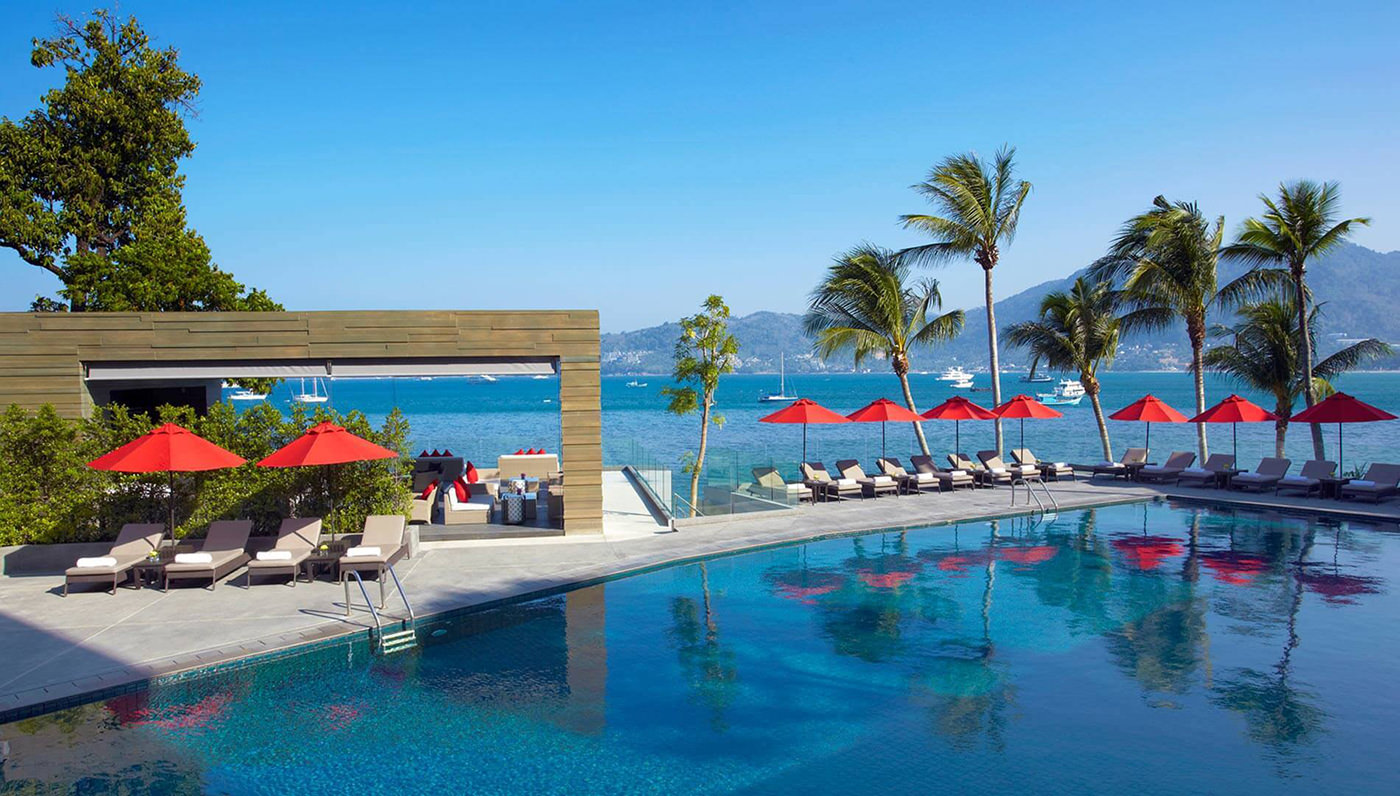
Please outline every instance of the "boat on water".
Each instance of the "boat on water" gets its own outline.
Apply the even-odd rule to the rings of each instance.
[[[550,377],[542,374],[538,374],[531,377],[534,380],[546,380],[550,378]]]
[[[479,377],[482,380],[489,383],[494,383],[498,381],[496,377],[489,374],[480,374]]]
[[[1052,393],[1037,393],[1037,397],[1046,405],[1078,405],[1086,393],[1080,381],[1073,379],[1061,379]]]
[[[319,377],[313,377],[311,392],[307,392],[304,378],[300,379],[300,383],[298,392],[292,395],[292,401],[297,403],[310,404],[317,404],[327,402],[329,398],[328,391],[322,391]]]
[[[798,397],[794,395],[788,395],[786,391],[785,374],[785,353],[780,356],[780,380],[779,391],[776,393],[766,393],[762,395],[758,399],[760,403],[786,402],[796,401]]]
[[[1021,376],[1020,381],[1024,383],[1050,383],[1054,380],[1050,376],[1043,374],[1037,374],[1038,360],[1033,360],[1028,373]]]
[[[260,393],[247,389],[237,389],[227,397],[232,401],[257,401],[266,400],[268,396],[266,393]]]
[[[973,382],[970,376],[968,378],[954,382],[950,385],[956,389],[971,389],[973,385]]]
[[[635,379],[626,383],[626,386],[630,388],[644,388],[648,386],[648,382],[641,382]]]
[[[971,381],[972,375],[959,366],[955,366],[945,370],[938,376],[938,380],[942,381],[963,382]]]

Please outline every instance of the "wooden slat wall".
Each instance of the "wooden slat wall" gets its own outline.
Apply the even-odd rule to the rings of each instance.
[[[0,407],[16,404],[32,409],[49,402],[64,416],[79,417],[92,412],[92,399],[83,380],[83,363],[103,362],[349,359],[383,357],[548,357],[560,361],[561,455],[566,472],[565,533],[598,533],[602,531],[600,353],[598,312],[592,310],[562,311],[364,311],[261,313],[123,313],[39,314],[0,313]]]

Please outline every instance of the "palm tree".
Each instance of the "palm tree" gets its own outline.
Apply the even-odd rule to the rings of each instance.
[[[1121,330],[1121,321],[1117,314],[1120,297],[1108,282],[1093,283],[1080,276],[1068,290],[1049,293],[1041,299],[1039,320],[1021,322],[1008,327],[1007,334],[1010,345],[1028,347],[1034,356],[1056,370],[1076,370],[1093,407],[1105,461],[1113,461],[1109,436],[1099,397],[1100,384],[1096,374],[1100,365],[1111,362],[1116,354]]]
[[[1089,268],[1090,279],[1121,283],[1122,295],[1130,310],[1123,318],[1123,331],[1168,328],[1179,318],[1184,320],[1191,348],[1197,415],[1206,409],[1202,359],[1207,333],[1207,311],[1213,306],[1234,304],[1271,281],[1267,272],[1252,271],[1222,288],[1218,282],[1217,268],[1224,227],[1223,216],[1210,223],[1193,202],[1169,202],[1164,196],[1157,196],[1151,209],[1126,221],[1106,255]],[[1197,424],[1199,454],[1202,460],[1209,456],[1205,425]]]
[[[811,295],[809,310],[804,319],[807,332],[815,338],[815,350],[823,360],[842,350],[852,350],[857,366],[870,354],[881,355],[887,360],[900,382],[908,410],[917,411],[908,380],[911,348],[951,339],[963,330],[964,313],[958,309],[930,318],[930,312],[941,309],[941,297],[937,280],[908,284],[909,265],[897,253],[869,244],[862,244],[838,257],[830,267],[825,278]],[[920,424],[912,424],[922,452],[928,456],[929,449]]]
[[[983,269],[984,275],[989,355],[994,405],[1002,403],[992,274],[999,260],[1001,245],[1010,243],[1014,237],[1023,203],[1031,189],[1031,183],[1014,178],[1014,147],[1003,146],[989,164],[973,153],[952,156],[939,163],[924,182],[912,187],[933,205],[938,215],[913,214],[901,217],[904,227],[921,230],[935,238],[935,242],[907,249],[903,253],[925,263],[941,263],[957,258],[970,257]],[[996,450],[1003,449],[1002,425],[999,419],[995,423]]]
[[[1297,368],[1303,346],[1312,344],[1311,327],[1316,325],[1319,310],[1316,306],[1309,314],[1305,335],[1300,335],[1295,323],[1296,313],[1292,297],[1285,299],[1273,299],[1247,304],[1239,309],[1239,321],[1232,327],[1218,327],[1211,332],[1215,336],[1230,339],[1229,343],[1211,348],[1204,355],[1204,367],[1230,376],[1242,384],[1274,396],[1276,420],[1276,456],[1284,457],[1286,433],[1296,399],[1310,387]],[[1327,382],[1371,359],[1390,354],[1390,347],[1377,339],[1367,339],[1347,347],[1318,362],[1313,368],[1314,380],[1330,390]]]
[[[1313,348],[1308,320],[1308,293],[1306,283],[1306,268],[1308,260],[1324,253],[1346,240],[1354,225],[1369,225],[1369,218],[1355,218],[1337,221],[1340,188],[1337,182],[1318,183],[1304,180],[1280,185],[1277,201],[1261,194],[1267,212],[1259,219],[1246,219],[1234,243],[1223,250],[1225,256],[1259,266],[1272,267],[1292,280],[1293,302],[1296,312],[1295,325],[1301,337],[1299,369],[1303,375],[1303,394],[1307,406],[1312,407],[1318,398],[1311,386]],[[1314,458],[1324,459],[1324,446],[1320,425],[1311,424]]]

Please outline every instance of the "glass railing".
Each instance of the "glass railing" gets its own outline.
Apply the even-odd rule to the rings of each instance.
[[[698,516],[717,516],[787,509],[797,504],[799,497],[782,483],[798,483],[795,463],[776,461],[764,450],[713,449],[708,451],[697,489],[697,498],[693,505],[690,499],[690,473],[685,471],[684,462],[672,457],[657,455],[636,441],[613,443],[611,450],[621,464],[630,465],[653,493],[669,506],[672,517],[682,519]]]

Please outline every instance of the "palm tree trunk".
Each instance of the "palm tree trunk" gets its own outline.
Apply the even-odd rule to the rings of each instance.
[[[1307,407],[1313,407],[1316,401],[1312,381],[1313,366],[1312,357],[1313,353],[1309,325],[1307,321],[1308,314],[1303,269],[1300,267],[1292,269],[1294,281],[1295,299],[1299,325],[1301,370],[1303,379],[1303,393]],[[1310,424],[1314,456],[1317,461],[1325,458],[1324,442],[1320,424]]]
[[[1200,318],[1188,318],[1188,333],[1192,350],[1192,365],[1197,416],[1205,411],[1204,369],[1203,356],[1205,327],[1204,312]],[[1209,457],[1207,436],[1205,424],[1197,423],[1198,446],[1200,461],[1204,462]]]
[[[906,407],[913,412],[917,412],[911,390],[906,373],[897,373],[898,377],[900,381],[906,403]],[[931,455],[929,447],[920,422],[912,423],[922,454],[926,456]]]
[[[991,372],[991,382],[994,406],[998,406],[1002,403],[1000,381],[997,330],[995,318],[992,274],[994,262],[984,267],[986,312],[988,329],[989,357]],[[1003,450],[1003,431],[1001,419],[997,418],[994,422],[995,430],[995,448],[999,456]]]
[[[709,421],[712,396],[707,391],[704,395],[704,401],[701,416],[701,430],[698,454],[691,473],[690,486],[690,502],[693,514],[699,515],[698,486],[706,454]]]
[[[1114,461],[1106,420],[1101,407],[1099,396],[1100,388],[1095,377],[1081,373],[1081,381],[1086,385],[1086,392],[1090,399],[1099,432],[1104,461]]]
[[[1287,418],[1282,418],[1275,423],[1276,431],[1275,452],[1276,458],[1285,458],[1285,445],[1288,422]]]

